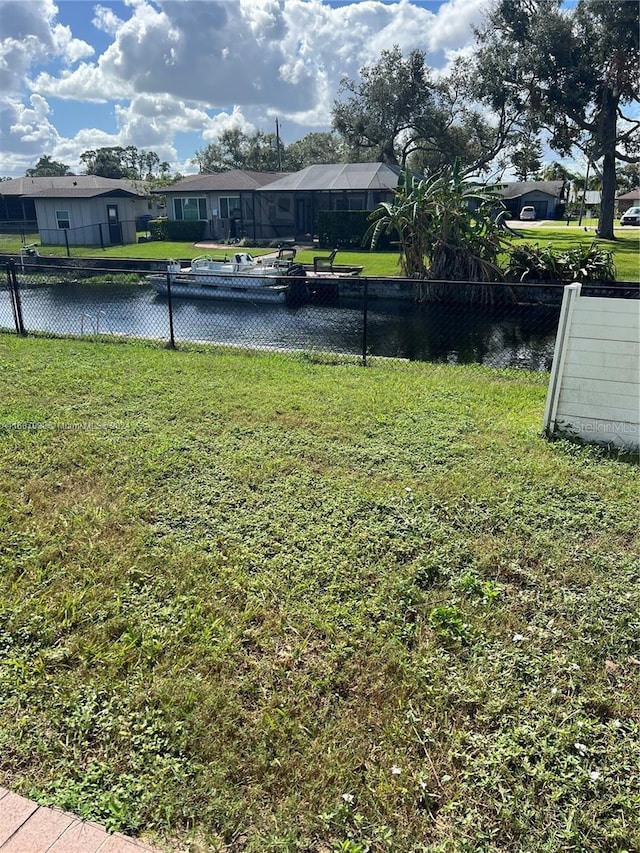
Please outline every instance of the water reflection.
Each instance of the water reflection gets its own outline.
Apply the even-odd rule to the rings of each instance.
[[[502,308],[466,305],[418,305],[370,299],[366,338],[367,352],[372,355],[452,363],[478,363],[501,367],[519,366],[542,371],[550,368],[559,311],[557,306]],[[361,354],[363,349],[363,305],[348,302],[335,306],[308,305],[297,308],[261,304],[173,299],[175,340],[197,340],[255,347],[300,349]],[[76,335],[98,333],[164,339],[170,337],[167,299],[156,296],[145,281],[137,285],[66,283],[21,287],[24,322],[27,330]],[[0,327],[14,328],[6,284],[0,290]]]

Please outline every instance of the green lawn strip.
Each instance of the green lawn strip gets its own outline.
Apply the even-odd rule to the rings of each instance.
[[[640,276],[640,250],[638,229],[617,229],[615,242],[597,240],[593,226],[587,231],[574,225],[544,224],[534,228],[524,225],[515,227],[519,236],[507,237],[515,244],[525,242],[543,248],[550,244],[560,251],[595,242],[600,248],[612,252],[618,280],[636,282]],[[240,247],[228,246],[221,249],[209,249],[197,248],[191,243],[150,242],[134,245],[112,246],[102,250],[95,247],[72,247],[71,253],[74,258],[91,257],[146,259],[161,259],[177,258],[185,260],[207,252],[216,257],[231,253]],[[363,274],[368,276],[394,277],[400,275],[397,251],[373,252],[364,249],[359,251],[340,250],[336,259],[341,265],[364,266]],[[0,235],[0,251],[19,253],[21,241],[12,235]],[[301,263],[312,264],[314,256],[328,254],[328,250],[314,249],[301,249],[296,256]],[[41,250],[44,254],[62,257],[67,256],[65,247],[44,246]],[[248,247],[249,251],[257,256],[274,251],[270,249]]]
[[[369,368],[261,354],[227,354],[5,337],[0,347],[0,784],[119,829],[161,839],[169,850],[208,844],[210,849],[345,851],[637,850],[640,776],[637,468],[598,450],[540,438],[547,377],[541,374],[374,360]]]
[[[595,244],[598,248],[612,253],[616,269],[616,280],[635,282],[640,281],[640,230],[631,228],[617,229],[615,242],[600,240],[595,236],[595,228],[591,227],[587,230],[576,226],[549,225],[544,224],[535,228],[518,227],[516,231],[523,236],[513,238],[513,244],[525,243],[543,248],[551,245],[556,252],[566,251],[579,245],[588,246]]]

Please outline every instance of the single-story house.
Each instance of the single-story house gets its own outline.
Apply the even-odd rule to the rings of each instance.
[[[41,243],[47,245],[104,245],[136,242],[136,231],[142,220],[157,215],[158,206],[149,200],[147,192],[136,181],[111,179],[90,175],[77,176],[20,178],[0,183],[0,208],[7,213],[22,210],[26,217],[25,222],[36,220]]]
[[[322,210],[374,210],[381,201],[392,199],[401,171],[400,167],[377,163],[313,165],[295,173],[274,173],[239,170],[191,176],[175,184],[155,191],[166,196],[168,218],[206,221],[205,236],[215,239],[229,239],[245,237],[251,240],[301,239],[317,233],[318,212]]]
[[[504,204],[512,218],[517,219],[523,206],[534,206],[537,219],[556,219],[558,213],[563,214],[563,208],[566,201],[567,183],[561,180],[551,181],[532,181],[511,183],[502,185],[498,190]]]
[[[24,194],[34,190],[33,178],[18,178],[0,182],[0,230],[5,233],[16,233],[22,231],[37,231],[35,204],[32,198]]]
[[[280,233],[288,231],[297,237],[310,236],[317,233],[318,211],[359,210],[374,211],[382,201],[391,201],[402,170],[399,166],[376,163],[336,164],[313,165],[284,177],[262,188],[260,192],[263,210],[278,212],[276,223]]]
[[[616,209],[618,214],[621,215],[631,207],[640,206],[640,187],[638,187],[616,197]]]
[[[244,170],[231,170],[218,173],[205,173],[189,176],[173,184],[153,191],[166,197],[166,214],[169,219],[203,221],[203,237],[215,239],[234,239],[244,235],[254,237],[263,233],[262,223],[256,222],[255,197],[256,191],[282,177],[284,173]]]

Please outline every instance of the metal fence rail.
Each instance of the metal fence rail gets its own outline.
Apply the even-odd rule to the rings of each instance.
[[[380,281],[363,278],[344,297],[334,283],[323,291],[319,286],[307,302],[292,305],[210,299],[178,298],[170,293],[161,297],[153,290],[146,275],[140,271],[118,272],[73,266],[39,268],[8,263],[4,285],[0,281],[0,329],[23,335],[33,333],[111,340],[144,339],[171,346],[196,342],[249,349],[348,356],[365,362],[372,356],[452,363],[475,363],[501,368],[550,369],[560,306],[561,288],[542,305],[534,292],[496,283],[470,292],[483,297],[474,302],[456,284],[440,284],[433,294],[435,301],[418,304],[410,298],[381,298]]]

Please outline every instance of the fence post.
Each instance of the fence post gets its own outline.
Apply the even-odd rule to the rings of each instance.
[[[70,252],[68,236],[68,229],[65,228],[64,231],[65,242],[67,257],[70,257]]]
[[[11,259],[7,266],[8,283],[13,316],[17,335],[26,336],[26,331],[24,326],[19,288],[15,268],[15,262]]]
[[[104,250],[105,248],[104,242],[103,233],[102,223],[99,223],[99,227],[100,241],[101,249]]]
[[[175,349],[174,329],[173,320],[172,295],[171,294],[171,272],[167,268],[167,294],[169,318],[170,338],[169,346],[171,349]]]
[[[368,280],[366,277],[364,281],[363,302],[363,323],[362,346],[362,359],[363,367],[367,365],[368,332]]]
[[[8,261],[6,266],[7,280],[7,285],[14,323],[16,329],[16,333],[19,334],[19,327],[13,290],[13,286],[11,274],[11,261]]]

